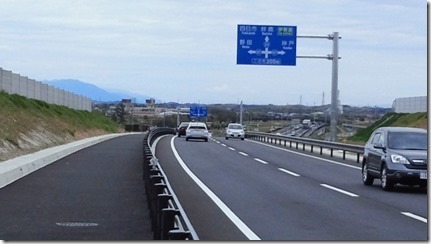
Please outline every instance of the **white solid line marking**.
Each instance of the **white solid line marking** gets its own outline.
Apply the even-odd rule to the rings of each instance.
[[[253,159],[263,164],[267,164],[269,163],[265,161],[258,158],[255,158]]]
[[[427,223],[427,219],[417,215],[413,214],[409,212],[402,212],[400,213],[406,216],[410,217],[423,222],[426,223]]]
[[[238,153],[244,156],[248,156],[249,155],[243,152],[240,152]]]
[[[230,150],[235,151],[235,149],[231,147],[228,147]]]
[[[171,148],[177,160],[184,170],[196,183],[214,202],[225,214],[239,229],[249,240],[261,240],[235,213],[223,202],[192,172],[187,166],[181,158],[178,153],[174,145],[174,136],[171,141]]]
[[[300,175],[295,173],[282,168],[278,168],[278,170],[279,170],[286,173],[291,175],[294,176],[299,177]]]
[[[352,197],[359,197],[359,195],[354,194],[347,191],[342,190],[338,188],[325,184],[321,184],[321,186],[331,189],[344,194]]]

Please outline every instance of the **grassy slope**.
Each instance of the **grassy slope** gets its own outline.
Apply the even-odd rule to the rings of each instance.
[[[371,134],[376,128],[385,126],[406,127],[414,127],[428,129],[428,113],[419,113],[407,114],[399,113],[401,114],[395,113],[388,113],[379,120],[374,123],[370,126],[364,129],[359,130],[356,134],[348,139],[349,142],[365,144]]]
[[[25,145],[26,138],[36,133],[40,135],[53,138],[46,141],[52,141],[52,143],[45,143],[41,147],[43,148],[83,138],[87,136],[91,136],[116,132],[120,131],[119,125],[97,112],[80,111],[67,108],[67,107],[49,104],[45,102],[27,98],[17,95],[11,95],[0,91],[0,151],[4,155],[0,155],[0,161],[10,158],[6,155],[6,151],[13,152],[13,156],[15,156],[42,148],[35,148],[31,150],[31,145]]]

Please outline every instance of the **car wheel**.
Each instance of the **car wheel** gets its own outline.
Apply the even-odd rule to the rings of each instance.
[[[208,138],[205,138],[205,142],[208,142]]]
[[[369,174],[368,169],[368,165],[365,161],[362,168],[362,180],[365,185],[372,185],[374,181],[374,178]]]
[[[188,141],[189,140],[186,136],[186,141]]]
[[[241,140],[244,140],[244,138],[241,138]]]
[[[388,169],[387,169],[386,165],[383,165],[383,167],[381,171],[381,185],[383,190],[386,191],[391,191],[393,189],[394,185],[394,184],[388,177],[387,173]]]
[[[180,133],[179,135],[178,133],[178,137],[181,137]]]
[[[228,137],[225,137],[226,140],[228,140]]]

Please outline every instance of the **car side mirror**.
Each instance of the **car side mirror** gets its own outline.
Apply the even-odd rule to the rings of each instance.
[[[379,149],[385,150],[387,148],[380,143],[377,143],[373,145],[374,148]]]

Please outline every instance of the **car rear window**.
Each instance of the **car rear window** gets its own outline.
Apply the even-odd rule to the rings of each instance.
[[[190,126],[189,129],[195,129],[206,130],[206,128],[202,126]]]

